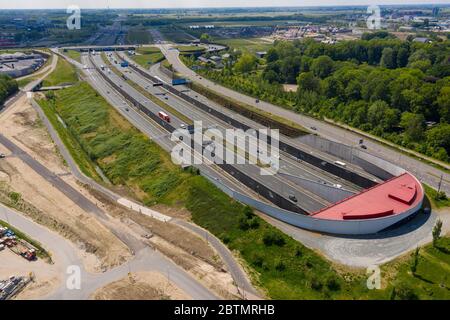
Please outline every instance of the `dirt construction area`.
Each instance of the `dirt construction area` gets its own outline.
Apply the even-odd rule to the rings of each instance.
[[[187,300],[192,298],[182,290],[171,283],[169,277],[155,272],[142,272],[133,274],[128,277],[122,279],[111,283],[99,289],[91,295],[91,299],[96,300]]]
[[[29,102],[25,95],[13,105],[0,114],[1,134],[11,141],[93,203],[107,215],[110,222],[106,224],[91,213],[86,212],[61,191],[31,168],[17,155],[0,143],[0,152],[5,154],[6,158],[0,160],[0,202],[22,213],[36,222],[56,232],[73,243],[87,271],[92,273],[105,272],[132,259],[132,250],[118,238],[113,229],[120,229],[159,251],[190,274],[206,287],[220,296],[231,299],[236,298],[237,292],[231,275],[226,271],[220,258],[214,249],[203,239],[181,227],[170,223],[164,223],[121,207],[96,191],[80,184],[70,172],[38,115]],[[40,260],[31,262],[4,250],[0,255],[2,263],[0,267],[0,278],[7,278],[12,275],[25,275],[34,274],[34,280],[16,298],[36,298],[44,296],[62,283],[64,272],[55,265]],[[154,299],[189,299],[187,295],[179,289],[166,285],[160,287],[162,276],[156,272],[133,273],[136,289],[128,294],[130,283],[129,278],[116,281],[96,290],[92,297],[96,299],[114,299],[134,297]],[[151,234],[148,239],[141,238],[143,234]],[[129,288],[121,291],[120,287]],[[148,292],[148,297],[143,293]]]

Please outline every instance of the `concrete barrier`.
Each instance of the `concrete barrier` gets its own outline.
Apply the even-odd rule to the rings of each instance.
[[[204,176],[216,186],[228,194],[232,196],[235,200],[248,205],[263,213],[276,219],[301,228],[330,234],[353,235],[373,234],[383,230],[405,219],[416,212],[422,207],[423,199],[414,207],[402,213],[390,216],[380,218],[357,220],[338,220],[320,219],[282,209],[260,201],[236,191],[230,188],[219,181],[210,177],[206,173],[200,172]],[[420,182],[417,181],[419,186],[422,188]]]

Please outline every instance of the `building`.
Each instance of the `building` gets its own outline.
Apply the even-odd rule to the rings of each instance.
[[[24,76],[34,72],[40,68],[45,62],[45,58],[39,54],[28,54],[21,52],[17,52],[15,53],[5,53],[0,55],[0,74],[11,76],[12,78],[16,78]]]
[[[267,55],[267,51],[259,51],[255,53],[258,58],[263,58]]]

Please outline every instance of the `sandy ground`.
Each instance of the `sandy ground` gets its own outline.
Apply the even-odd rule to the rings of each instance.
[[[216,252],[205,240],[185,229],[176,225],[162,222],[126,209],[117,205],[97,192],[80,185],[75,177],[71,175],[37,115],[24,96],[13,106],[0,115],[0,124],[2,128],[2,134],[11,139],[28,153],[79,191],[112,217],[112,223],[120,225],[122,229],[139,236],[143,234],[151,234],[155,236],[147,242],[156,248],[186,270],[219,295],[232,299],[237,293],[231,275],[224,270],[222,262]],[[87,270],[93,272],[104,270],[123,262],[130,256],[127,248],[107,229],[93,217],[87,214],[63,194],[42,178],[19,159],[11,155],[0,162],[0,198],[1,196],[1,185],[11,188],[22,195],[23,199],[37,210],[31,217],[39,222],[57,231],[77,244]],[[36,283],[29,285],[23,293],[24,297],[28,294],[33,295],[52,283],[52,277],[44,277],[36,272]],[[180,218],[189,218],[189,213],[179,209],[159,208],[166,212],[170,211],[171,215]],[[9,151],[0,144],[0,151],[8,155]],[[12,260],[11,270],[15,268]]]
[[[139,273],[134,273],[130,276],[111,283],[99,289],[92,294],[91,299],[98,300],[187,300],[192,298],[182,290],[174,285],[167,276],[156,272],[137,272]]]
[[[92,215],[85,212],[62,193],[39,175],[18,158],[10,155],[10,151],[0,144],[0,151],[8,156],[0,162],[0,198],[5,199],[11,190],[20,193],[28,210],[24,212],[34,220],[56,231],[76,244],[86,269],[91,272],[98,272],[119,265],[128,259],[131,255],[127,247],[106,228],[95,219]],[[78,189],[82,188],[77,184],[74,178],[68,175],[68,171],[36,113],[24,96],[0,115],[1,133],[13,141],[52,171],[58,174]],[[40,261],[30,263],[19,257],[12,259],[7,255],[8,259],[2,259],[1,270],[1,276],[14,274],[14,270],[27,273],[34,272],[36,276],[36,282],[29,285],[23,293],[22,297],[38,295],[58,283],[58,276],[44,273],[53,271],[50,265],[42,266]]]
[[[13,275],[16,276],[24,276],[29,277],[32,275],[35,280],[29,283],[16,297],[16,299],[30,299],[39,297],[49,293],[62,281],[61,272],[56,265],[48,263],[41,259],[37,259],[36,261],[28,261],[14,253],[8,249],[5,249],[0,252],[0,279],[4,280]]]
[[[230,299],[235,299],[238,294],[231,275],[224,269],[224,265],[220,258],[214,249],[208,244],[206,240],[191,232],[181,227],[171,223],[165,223],[158,220],[115,205],[103,197],[95,191],[91,191],[95,197],[101,201],[104,210],[129,228],[137,233],[144,233],[152,236],[148,241],[148,243],[198,279],[207,287],[214,291],[217,295]]]

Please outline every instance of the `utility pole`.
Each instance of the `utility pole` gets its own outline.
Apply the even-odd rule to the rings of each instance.
[[[438,192],[439,194],[440,190],[443,178],[443,174],[441,174],[440,180],[438,186]]]

